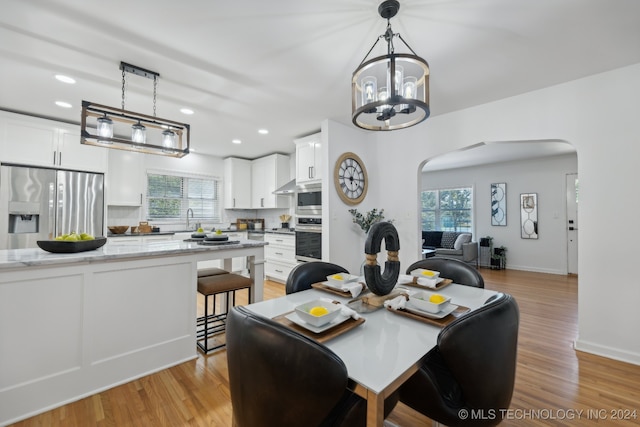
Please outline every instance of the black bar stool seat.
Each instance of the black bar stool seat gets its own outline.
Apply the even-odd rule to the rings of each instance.
[[[206,354],[212,351],[225,346],[225,343],[209,346],[208,340],[214,336],[225,332],[226,328],[226,319],[229,308],[235,305],[235,293],[240,290],[247,289],[248,302],[251,300],[251,290],[253,283],[252,279],[233,273],[229,273],[224,270],[214,268],[198,270],[198,275],[197,288],[198,292],[204,296],[205,300],[204,315],[197,318],[197,342],[198,348]],[[226,310],[216,313],[216,296],[222,296],[226,297]],[[209,303],[211,299],[211,312],[209,312]],[[203,275],[208,272],[210,275]]]

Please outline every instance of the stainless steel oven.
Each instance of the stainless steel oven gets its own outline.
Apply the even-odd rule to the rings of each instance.
[[[295,258],[300,261],[317,261],[322,259],[322,219],[319,217],[297,217],[295,230],[296,240],[296,247]]]
[[[322,197],[321,186],[317,185],[307,186],[298,188],[295,198],[296,198],[296,214],[299,216],[313,216],[322,214]]]

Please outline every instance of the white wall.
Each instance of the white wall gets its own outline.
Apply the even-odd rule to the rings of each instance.
[[[507,264],[509,269],[515,269],[560,274],[567,274],[567,249],[565,192],[566,188],[566,173],[577,173],[577,155],[566,155],[487,165],[422,173],[422,190],[429,190],[443,188],[472,187],[474,195],[474,241],[479,241],[480,237],[493,236],[494,246],[507,246]],[[538,193],[538,210],[539,238],[535,240],[520,238],[520,193]],[[490,184],[505,181],[507,193],[507,226],[491,226],[490,197]]]
[[[634,330],[640,323],[640,287],[637,282],[636,261],[640,232],[636,226],[640,200],[634,196],[640,176],[638,161],[640,153],[640,64],[631,66],[460,111],[431,118],[424,123],[405,130],[371,133],[358,130],[374,149],[374,154],[367,150],[366,155],[376,164],[367,163],[370,175],[377,175],[364,205],[384,207],[397,221],[401,245],[400,259],[404,265],[417,256],[419,249],[419,194],[421,164],[427,159],[483,141],[505,141],[554,139],[567,141],[576,147],[578,155],[578,173],[580,178],[579,247],[579,333],[576,344],[579,349],[640,364],[640,336]],[[352,139],[351,132],[339,136],[338,131],[330,141],[344,151],[352,149],[362,157],[364,141]],[[615,309],[602,313],[602,294],[615,298]],[[344,226],[331,231],[331,238],[339,239],[344,232]],[[342,252],[359,249],[344,247]],[[344,245],[350,245],[349,239],[343,239]]]

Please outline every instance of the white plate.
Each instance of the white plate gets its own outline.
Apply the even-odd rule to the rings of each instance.
[[[351,317],[339,314],[335,319],[328,323],[322,326],[318,327],[312,325],[308,323],[303,320],[294,312],[293,312],[285,316],[285,318],[302,327],[312,332],[316,333],[320,333],[332,328],[342,323]]]
[[[346,273],[339,273],[328,276],[327,277],[327,281],[328,281],[335,285],[341,285],[350,283],[355,281],[358,280],[359,276],[353,275]],[[337,275],[341,276],[343,280],[340,280],[333,277]]]
[[[357,282],[351,282],[343,284],[334,282],[326,281],[320,283],[330,288],[338,290],[345,293],[349,292],[348,290],[344,290],[343,287],[350,287],[357,284],[361,286],[362,286],[361,283]]]
[[[458,306],[453,304],[449,303],[447,307],[443,310],[437,313],[430,313],[408,305],[405,306],[405,310],[412,313],[422,316],[434,319],[440,319],[450,314],[458,308]]]

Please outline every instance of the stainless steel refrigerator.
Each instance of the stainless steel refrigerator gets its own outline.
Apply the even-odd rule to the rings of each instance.
[[[104,174],[2,164],[0,168],[0,249],[12,249],[37,247],[36,241],[50,239],[62,234],[67,234],[73,231],[79,233],[83,232],[97,236],[103,235],[104,225]]]

